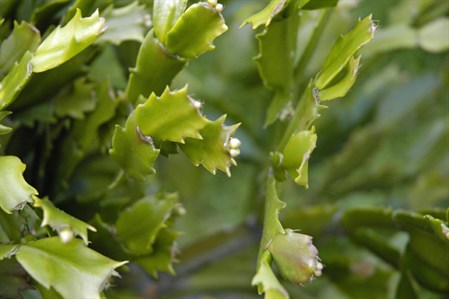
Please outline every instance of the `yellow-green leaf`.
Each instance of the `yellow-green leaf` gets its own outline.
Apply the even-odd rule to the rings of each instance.
[[[155,173],[155,171],[152,166],[160,151],[154,147],[151,137],[145,136],[143,134],[136,124],[135,117],[135,111],[128,118],[124,128],[118,125],[116,125],[115,131],[112,140],[112,149],[110,150],[110,154],[113,160],[122,167],[127,174],[137,179],[144,179],[146,175]]]
[[[243,24],[244,25],[251,23],[252,24],[252,28],[255,29],[261,25],[269,26],[271,22],[272,19],[283,10],[286,6],[287,0],[272,0],[269,4],[260,11],[248,18],[247,18]]]
[[[167,225],[165,223],[171,214],[174,207],[179,197],[175,194],[166,194],[160,198],[156,197],[147,197],[138,201],[121,213],[116,223],[117,234],[121,241],[122,240],[129,252],[135,255],[143,255],[151,253],[153,250],[153,245],[160,230]]]
[[[1,43],[0,52],[0,79],[2,79],[8,72],[16,61],[17,63],[27,51],[32,52],[36,49],[40,41],[40,36],[39,32],[35,27],[23,21],[20,25],[16,22],[14,22],[14,28],[10,35]]]
[[[83,240],[86,245],[88,245],[88,236],[87,231],[97,231],[94,227],[74,217],[55,207],[51,202],[46,199],[40,199],[34,195],[33,199],[34,201],[33,206],[37,208],[41,208],[43,211],[43,218],[41,226],[45,226],[48,225],[58,232],[61,238],[64,243],[71,241],[71,235],[80,236]]]
[[[11,69],[8,74],[3,79],[0,83],[0,110],[4,109],[12,103],[23,88],[30,78],[32,73],[32,66],[31,61],[33,56],[29,51],[21,58],[20,62],[16,62]]]
[[[38,194],[37,190],[28,184],[23,177],[23,173],[26,167],[21,161],[20,159],[14,156],[0,156],[0,206],[6,213],[11,214],[13,210],[17,210],[22,209],[27,202],[32,202],[32,195],[36,195]]]
[[[231,143],[237,143],[239,146],[239,140],[232,138],[239,125],[225,126],[224,123],[226,116],[225,115],[213,122],[209,122],[200,132],[202,139],[187,138],[181,148],[194,165],[202,164],[207,170],[213,174],[215,174],[217,169],[231,176],[230,167],[232,165],[236,165],[235,156],[239,154],[238,146],[232,147]]]
[[[344,77],[339,81],[335,84],[330,86],[325,89],[318,92],[319,100],[324,101],[332,100],[338,98],[344,97],[356,81],[357,73],[359,68],[359,64],[361,56],[356,57],[358,58],[351,57],[348,64],[347,71]]]
[[[139,50],[135,67],[130,70],[130,75],[125,94],[129,102],[136,103],[139,97],[142,96],[146,98],[153,92],[157,95],[160,95],[178,72],[184,67],[186,61],[184,60],[169,54],[163,44],[155,38],[153,29],[151,30],[145,38]]]
[[[175,24],[179,18],[184,12],[186,8],[187,4],[187,0],[155,0],[153,4],[153,26],[155,35],[161,43],[165,44],[167,34]]]
[[[52,31],[48,37],[43,41],[34,54],[34,56],[31,62],[33,66],[33,72],[42,72],[56,67],[70,59],[93,43],[105,30],[105,19],[100,17],[97,9],[90,17],[82,18],[80,9],[78,9],[74,17],[63,27],[59,27]]]
[[[183,143],[185,138],[192,138],[201,139],[202,137],[199,131],[207,125],[207,120],[201,114],[200,110],[201,103],[189,97],[187,93],[187,85],[179,90],[172,91],[167,87],[159,98],[153,92],[145,103],[138,105],[135,111],[135,119],[138,126],[143,134],[159,140]]]
[[[371,15],[361,20],[358,21],[354,29],[347,34],[339,37],[331,49],[315,82],[315,86],[320,90],[326,88],[330,82],[334,79],[347,64],[350,59],[359,49],[373,38],[376,27],[372,20]]]
[[[314,132],[314,128],[311,130],[303,131],[293,134],[290,138],[282,153],[283,155],[283,159],[281,165],[286,168],[296,183],[303,186],[307,189],[308,187],[308,161],[316,145],[317,136]]]
[[[82,298],[101,299],[100,292],[105,288],[111,275],[115,275],[114,269],[120,267],[128,262],[120,262],[112,260],[85,246],[81,240],[75,239],[68,243],[63,243],[58,236],[39,240],[22,245],[16,255],[17,260],[27,272],[30,276],[47,289],[54,288],[63,298]]]
[[[228,29],[222,16],[219,10],[218,10],[207,3],[201,2],[192,5],[182,14],[168,33],[167,32],[166,45],[167,49],[171,53],[187,59],[192,59],[197,57],[205,52],[212,50],[216,47],[213,44],[214,39],[223,33]]]

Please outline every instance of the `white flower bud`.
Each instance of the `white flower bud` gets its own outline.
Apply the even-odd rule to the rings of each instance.
[[[240,154],[240,150],[238,149],[231,149],[229,152],[231,156],[232,157],[236,157]]]
[[[281,274],[284,278],[296,284],[303,284],[308,282],[316,276],[320,276],[323,268],[323,263],[319,262],[318,251],[312,243],[312,237],[300,233],[296,233],[289,229],[285,229],[285,234],[276,235],[271,242],[268,247]]]
[[[224,6],[223,5],[219,3],[219,4],[216,5],[215,8],[217,12],[222,12],[224,8]]]
[[[192,100],[193,107],[194,106],[196,109],[200,109],[202,107],[202,103],[198,101],[194,100]]]
[[[65,228],[60,231],[59,230],[59,235],[63,243],[67,243],[71,241],[73,238],[73,232],[69,228]]]
[[[218,1],[216,0],[208,0],[208,4],[213,7],[215,7],[217,5]]]
[[[239,148],[241,144],[241,141],[237,138],[231,138],[229,142],[230,148],[235,149]]]

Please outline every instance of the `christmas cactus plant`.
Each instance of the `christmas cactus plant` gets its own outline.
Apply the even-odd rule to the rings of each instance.
[[[421,103],[423,98],[440,97],[447,103],[444,87],[449,77],[437,67],[448,63],[449,40],[447,34],[449,7],[430,0],[407,14],[412,7],[404,0],[390,10],[370,4],[334,0],[208,1],[166,0],[62,0],[54,1],[0,0],[0,298],[186,298],[208,294],[251,298],[261,293],[267,298],[440,298],[449,292],[449,239],[447,121],[443,111]],[[392,57],[402,50],[419,63],[403,72],[402,68],[409,61],[401,56],[393,67],[384,57]],[[379,27],[388,11],[388,26]],[[408,102],[395,103],[394,98],[409,98]],[[419,203],[423,196],[429,196],[428,204]]]

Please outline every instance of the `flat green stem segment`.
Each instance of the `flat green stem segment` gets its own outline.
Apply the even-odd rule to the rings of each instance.
[[[39,240],[22,245],[16,255],[17,260],[32,278],[48,289],[52,286],[63,298],[84,298],[101,299],[100,293],[105,286],[110,276],[114,274],[114,269],[126,263],[112,260],[85,246],[83,242],[77,238],[66,244],[62,242],[59,237],[52,237]]]
[[[87,247],[88,244],[88,239],[87,230],[96,231],[96,229],[92,226],[70,215],[55,207],[51,202],[46,199],[40,199],[34,195],[33,199],[34,201],[33,206],[42,209],[44,214],[41,226],[49,225],[50,226],[59,233],[65,230],[69,230],[73,232],[74,235],[79,235],[83,240]]]
[[[407,212],[399,211],[395,213],[393,217],[396,223],[400,225],[403,229],[410,230],[417,229],[431,234],[439,238],[449,246],[449,229],[447,225],[441,220],[428,215],[423,216],[419,214]]]
[[[250,23],[252,24],[252,29],[255,29],[261,25],[269,26],[271,22],[271,20],[285,8],[287,1],[288,0],[272,0],[267,6],[257,13],[246,19],[244,23],[241,25],[243,26]]]
[[[184,138],[190,138],[203,139],[198,131],[205,127],[207,123],[207,119],[203,117],[199,110],[200,103],[190,98],[187,93],[187,84],[183,89],[172,91],[167,87],[159,98],[153,93],[144,104],[140,104],[136,109],[136,122],[143,134],[159,140],[184,143]]]
[[[213,40],[228,29],[222,16],[221,13],[207,3],[201,2],[192,5],[184,12],[167,34],[166,41],[166,45],[169,52],[175,55],[188,59],[193,59],[206,52],[214,49]]]
[[[111,158],[130,176],[136,179],[143,180],[146,175],[156,173],[152,166],[155,160],[159,154],[159,150],[154,147],[151,139],[143,135],[137,125],[135,119],[135,111],[129,115],[124,128],[116,124],[116,126],[112,140],[112,148],[110,151]]]
[[[139,97],[140,96],[147,97],[152,93],[159,95],[163,92],[166,87],[185,65],[186,61],[169,54],[165,47],[154,37],[154,32],[153,30],[148,33],[143,42],[139,51],[137,58],[136,66],[130,70],[131,73],[126,90],[126,98],[132,103],[136,103]]]
[[[293,117],[290,121],[285,131],[278,148],[281,152],[285,148],[292,135],[298,132],[310,129],[313,123],[316,119],[320,117],[319,110],[326,108],[328,106],[321,105],[317,96],[317,91],[313,87],[313,82],[311,79],[299,101],[298,102],[294,112]]]
[[[361,56],[356,57],[358,58],[351,57],[348,64],[347,71],[344,77],[340,81],[333,85],[325,89],[318,92],[319,100],[324,101],[332,100],[338,98],[345,96],[350,89],[353,85],[355,83],[359,67],[359,64]]]
[[[224,123],[226,117],[225,115],[213,122],[209,122],[200,132],[202,139],[186,138],[185,143],[180,145],[181,148],[195,166],[202,164],[207,170],[213,174],[215,174],[217,169],[231,176],[230,167],[232,165],[236,165],[236,162],[230,154],[230,150],[229,146],[230,140],[239,126],[239,124],[230,126],[225,126]]]
[[[15,22],[14,24],[14,28],[10,35],[1,43],[0,50],[0,79],[2,79],[8,72],[11,68],[15,62],[19,61],[22,57],[27,51],[31,52],[35,51],[37,47],[40,42],[40,35],[38,30],[34,27],[26,22],[22,22],[20,25]]]
[[[265,207],[263,231],[262,239],[260,244],[257,271],[252,281],[252,285],[257,285],[260,293],[264,292],[268,298],[289,298],[288,294],[279,282],[271,269],[272,258],[268,248],[270,242],[275,236],[286,233],[279,220],[279,211],[287,205],[277,197],[276,179],[269,173],[266,186],[267,186],[265,201]]]
[[[117,232],[118,237],[122,240],[130,253],[138,256],[151,253],[153,250],[153,245],[160,230],[167,225],[165,223],[171,214],[174,207],[177,202],[178,198],[176,194],[169,194],[162,198],[148,197],[140,200],[127,209],[122,212],[119,217],[116,224]]]
[[[311,156],[312,152],[316,146],[317,136],[314,132],[314,128],[311,130],[301,131],[292,135],[288,141],[282,153],[283,157],[281,165],[286,168],[296,183],[303,186],[307,189],[308,187],[308,162]]]
[[[179,18],[184,12],[186,8],[187,4],[187,0],[155,0],[153,4],[153,26],[155,35],[161,43],[166,44],[166,36],[167,34],[175,24]]]
[[[28,51],[22,58],[19,63],[15,63],[7,75],[3,79],[0,83],[0,110],[4,109],[8,106],[13,103],[17,96],[29,80],[31,76],[32,72],[32,67],[31,62],[33,55]]]
[[[324,63],[321,71],[316,80],[315,85],[319,90],[326,88],[331,81],[335,78],[346,65],[351,57],[364,45],[370,41],[373,38],[376,27],[371,19],[371,15],[362,20],[358,20],[357,24],[353,30],[347,34],[338,38],[331,50]]]
[[[259,72],[266,86],[273,89],[289,89],[293,83],[292,77],[295,57],[296,45],[296,38],[299,20],[299,15],[293,15],[288,18],[273,22],[270,26],[266,27],[264,31],[256,36],[258,40],[259,48],[259,55],[255,58]]]
[[[98,11],[95,11],[90,17],[82,18],[80,9],[78,9],[74,17],[63,27],[56,28],[41,44],[36,51],[31,62],[33,66],[33,72],[42,72],[56,67],[78,54],[94,42],[106,28],[105,25],[105,19],[100,17]]]
[[[106,20],[106,24],[107,30],[98,38],[97,42],[102,42],[106,41],[113,44],[118,45],[125,41],[134,40],[132,41],[142,42],[146,33],[148,15],[147,10],[143,5],[139,5],[139,1],[135,1],[126,6],[114,9],[112,4],[103,11],[102,15]]]
[[[0,261],[6,258],[9,258],[14,255],[18,251],[19,245],[8,245],[0,244]]]
[[[23,173],[26,167],[21,161],[20,159],[14,156],[0,156],[0,207],[5,213],[11,214],[13,210],[18,210],[24,207],[27,202],[32,203],[32,195],[36,195],[38,194],[37,190],[28,184],[23,177]]]
[[[290,298],[288,293],[279,281],[274,273],[271,268],[272,258],[270,252],[266,249],[261,256],[257,272],[253,278],[251,284],[258,287],[259,294],[265,293],[265,299],[288,299]]]

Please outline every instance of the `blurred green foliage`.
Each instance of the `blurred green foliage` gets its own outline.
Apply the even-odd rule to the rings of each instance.
[[[221,172],[214,176],[199,167],[193,167],[186,154],[171,155],[172,144],[165,142],[160,152],[166,152],[155,161],[156,176],[150,176],[144,185],[116,177],[119,168],[108,158],[90,150],[98,147],[103,154],[110,146],[113,123],[124,123],[129,109],[110,94],[110,89],[119,94],[126,91],[130,67],[134,67],[141,42],[150,26],[143,25],[145,9],[150,10],[154,1],[141,1],[136,5],[127,0],[84,1],[83,16],[91,15],[97,7],[108,17],[121,19],[120,12],[111,13],[111,8],[126,7],[137,22],[128,28],[129,34],[107,36],[57,69],[35,75],[10,108],[15,113],[0,122],[14,129],[14,134],[6,135],[0,124],[0,154],[16,154],[27,166],[23,177],[41,193],[49,196],[56,206],[96,227],[98,233],[88,233],[94,249],[114,259],[124,260],[128,253],[119,248],[121,240],[110,239],[112,223],[124,227],[123,215],[118,212],[131,201],[135,203],[126,212],[131,219],[136,200],[146,194],[164,190],[177,193],[184,208],[172,204],[166,231],[159,222],[157,229],[163,232],[152,248],[145,250],[147,261],[163,260],[160,268],[137,258],[104,295],[111,298],[260,298],[250,282],[255,272],[263,219],[265,184],[265,172],[270,163],[269,153],[277,149],[279,139],[288,126],[289,116],[265,128],[267,112],[277,91],[258,70],[258,40],[250,26],[239,27],[247,18],[267,5],[269,1],[249,0],[224,0],[223,15],[229,30],[214,41],[215,49],[187,63],[185,68],[173,79],[171,90],[182,89],[188,82],[189,94],[203,103],[203,113],[214,120],[226,113],[226,125],[242,123],[235,136],[241,140],[240,153],[230,179]],[[308,58],[299,77],[286,85],[303,90],[318,71],[337,37],[350,31],[358,19],[371,14],[377,25],[376,38],[361,51],[362,59],[357,81],[342,101],[330,101],[315,124],[318,135],[316,147],[308,163],[308,191],[287,180],[282,184],[277,193],[288,206],[279,216],[283,225],[312,236],[324,266],[323,275],[302,288],[281,280],[292,298],[355,299],[402,298],[443,299],[449,296],[449,128],[449,2],[437,0],[361,1],[340,0],[336,7],[331,9],[312,53],[307,53],[306,42],[312,35],[320,10],[302,10],[298,19],[299,33],[295,45],[297,55],[291,59],[297,64],[305,54]],[[50,28],[62,18],[66,24],[75,11],[66,11],[70,1],[22,1],[0,0],[0,16],[13,16],[17,21],[28,20],[41,30]],[[3,259],[0,265],[0,296],[10,298],[16,296],[16,290],[30,287],[19,264],[14,259]],[[22,236],[16,231],[38,229],[31,222],[42,217],[26,207],[21,213],[27,214],[30,224],[23,225],[17,215],[0,215],[0,242],[19,241]],[[169,268],[171,253],[166,251],[176,235],[179,247],[178,262]],[[0,39],[4,40],[15,26],[9,21],[0,26]],[[89,104],[92,90],[97,96],[96,108],[102,111],[96,116]],[[12,66],[8,63],[0,63],[0,80]],[[23,298],[35,298],[37,290],[21,291]],[[177,272],[175,276],[160,274],[158,279],[152,279],[160,269],[166,272]],[[102,192],[117,180],[120,186],[113,191]],[[37,155],[48,150],[45,159],[35,159]],[[80,97],[82,105],[73,105],[73,99]],[[158,196],[172,198],[173,194],[162,192]],[[64,164],[52,163],[53,156]],[[12,249],[7,247],[4,254],[9,255]]]

